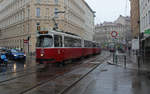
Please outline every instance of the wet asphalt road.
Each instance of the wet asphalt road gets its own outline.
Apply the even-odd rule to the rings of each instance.
[[[32,59],[25,63],[22,63],[22,66],[21,67],[17,67],[18,65],[20,66],[21,64],[19,63],[14,63],[12,64],[12,68],[9,69],[9,71],[8,73],[6,68],[6,72],[4,72],[0,73],[1,78],[0,79],[0,89],[1,93],[0,94],[20,94],[24,93],[35,94],[46,94],[47,91],[47,94],[56,90],[57,92],[58,93],[66,87],[68,86],[64,84],[68,83],[66,81],[65,83],[66,79],[67,79],[72,82],[76,79],[80,78],[83,75],[96,66],[96,64],[90,62],[94,62],[96,60],[100,59],[101,63],[104,59],[104,57],[108,54],[104,53],[102,55],[91,57],[93,58],[88,58],[81,61],[77,61],[67,65],[63,67],[58,67],[54,65],[49,65],[51,66],[47,67],[46,68],[40,65],[37,66],[34,61],[31,61],[34,59]],[[60,84],[58,83],[60,79],[64,79],[64,80],[60,86],[60,87],[54,89],[56,86],[48,88],[47,87],[47,86],[44,88],[43,86],[48,85],[52,86],[56,84],[54,83]],[[36,91],[41,89],[43,89],[45,93],[38,91]],[[79,74],[75,74],[75,73],[81,73]],[[68,76],[64,76],[64,75],[68,75]],[[47,84],[49,83],[51,83],[51,84]],[[56,94],[56,92],[53,93]],[[76,72],[74,73],[71,72]],[[51,90],[53,91],[48,91]],[[69,78],[67,77],[69,76]],[[13,73],[10,73],[11,72]]]
[[[34,61],[30,61],[26,63],[15,63],[17,67],[13,70],[14,67],[12,65],[12,70],[8,69],[9,73],[5,72],[0,73],[0,94],[149,94],[150,90],[150,72],[148,71],[137,71],[137,69],[131,67],[132,63],[130,63],[128,59],[127,67],[125,68],[124,69],[123,63],[118,63],[118,65],[113,65],[106,62],[113,59],[112,58],[108,53],[104,52],[100,55],[96,56],[79,61],[76,61],[66,65],[67,66],[61,66],[59,67],[55,65],[50,65],[47,67],[42,66],[44,65],[36,65]],[[118,61],[122,62],[122,59]]]
[[[36,67],[35,57],[33,58],[27,58],[27,60],[25,61],[15,61],[9,60],[8,62],[8,66],[7,67],[3,66],[0,66],[0,75],[8,74],[13,72],[17,72],[25,70],[30,69],[33,67]]]

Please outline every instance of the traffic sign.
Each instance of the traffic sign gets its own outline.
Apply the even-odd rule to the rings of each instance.
[[[111,34],[112,37],[115,38],[118,36],[118,32],[114,31],[112,31]]]

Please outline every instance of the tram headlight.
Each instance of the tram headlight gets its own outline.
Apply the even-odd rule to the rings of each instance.
[[[44,56],[44,54],[41,54],[41,56]]]

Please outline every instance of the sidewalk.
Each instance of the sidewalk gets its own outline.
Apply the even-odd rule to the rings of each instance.
[[[132,54],[129,56],[128,54],[127,57],[128,61],[127,66],[128,68],[133,69],[134,69],[142,71],[149,71],[150,73],[150,59],[148,58],[144,58],[144,63],[142,59],[140,61],[140,68],[138,68],[138,65],[137,56]]]
[[[117,65],[124,67],[125,60],[124,59],[124,55],[126,55],[126,66],[128,69],[132,69],[136,70],[140,71],[138,70],[143,71],[150,71],[150,58],[144,58],[144,63],[142,59],[140,59],[140,69],[138,66],[137,56],[132,53],[130,55],[127,53],[117,53],[117,62],[118,60]],[[109,63],[113,64],[113,55],[111,55],[111,59],[112,58],[109,62]]]

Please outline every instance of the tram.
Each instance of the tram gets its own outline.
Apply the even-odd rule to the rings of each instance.
[[[66,60],[75,59],[88,56],[90,55],[99,54],[101,53],[101,49],[99,43],[94,42],[87,40],[85,40],[78,36],[70,33],[56,31],[54,30],[45,31],[39,31],[39,34],[37,35],[36,52],[36,61],[39,63],[56,63],[61,62],[59,63],[66,61]]]

